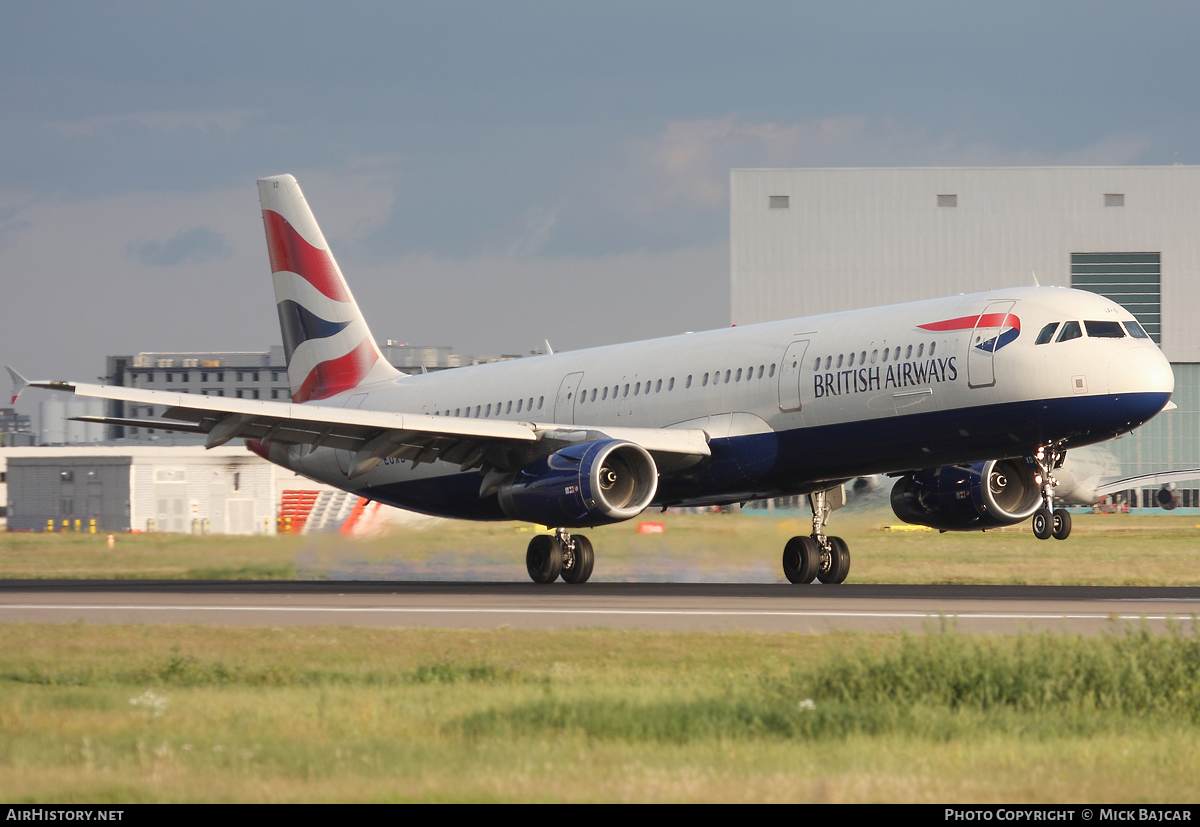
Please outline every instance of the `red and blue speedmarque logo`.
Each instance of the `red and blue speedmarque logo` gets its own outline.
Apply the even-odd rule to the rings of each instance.
[[[919,329],[936,332],[1001,329],[999,334],[975,345],[976,349],[989,353],[999,350],[1016,339],[1020,333],[1020,319],[1013,313],[991,313],[963,317],[918,326]]]

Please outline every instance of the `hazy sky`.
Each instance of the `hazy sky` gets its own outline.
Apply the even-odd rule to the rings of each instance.
[[[263,350],[280,341],[254,180],[287,171],[297,176],[376,336],[473,353],[527,353],[547,338],[561,350],[728,324],[728,184],[730,167],[1200,163],[1200,3],[1142,2],[655,2],[221,3],[28,3],[0,0],[0,360],[37,377],[91,379],[103,371],[103,355],[148,350]]]

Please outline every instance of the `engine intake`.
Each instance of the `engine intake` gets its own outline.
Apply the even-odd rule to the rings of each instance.
[[[658,472],[653,457],[640,445],[622,440],[599,440],[570,446],[533,463],[502,484],[498,490],[499,504],[506,515],[514,519],[536,522],[553,527],[585,527],[619,522],[637,516],[652,502],[657,490]]]
[[[917,471],[900,478],[892,489],[891,504],[896,517],[908,523],[927,526],[945,531],[975,530],[1016,524],[1032,516],[1042,505],[1038,467],[1030,458],[987,461],[968,465],[944,466]]]

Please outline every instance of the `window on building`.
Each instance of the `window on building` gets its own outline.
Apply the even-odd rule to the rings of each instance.
[[[181,382],[189,382],[190,378],[189,373],[185,372],[181,374]]]
[[[1102,295],[1129,310],[1154,342],[1161,344],[1161,254],[1157,252],[1141,253],[1071,253],[1071,287]]]

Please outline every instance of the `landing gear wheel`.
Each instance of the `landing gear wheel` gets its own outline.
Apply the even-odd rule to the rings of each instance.
[[[812,537],[798,536],[788,541],[783,552],[782,563],[785,576],[792,584],[808,584],[814,580],[820,567],[821,549]]]
[[[848,574],[850,566],[850,555],[848,547],[842,538],[829,535],[828,540],[830,548],[827,567],[823,566],[817,576],[821,583],[830,585],[843,583]]]
[[[561,573],[562,580],[570,584],[581,584],[587,581],[592,574],[594,563],[594,553],[592,544],[584,535],[571,535],[575,546],[573,552],[564,556],[564,561]],[[570,561],[570,565],[565,561],[568,557]]]
[[[1050,509],[1043,508],[1034,513],[1032,520],[1032,525],[1034,536],[1038,539],[1043,540],[1048,539],[1052,536],[1054,529],[1054,519]]]
[[[1055,509],[1052,513],[1052,534],[1055,539],[1064,540],[1070,535],[1072,524],[1071,515],[1066,509]]]
[[[527,570],[534,583],[545,584],[553,583],[558,577],[562,570],[563,560],[563,549],[557,538],[547,535],[538,535],[531,540],[528,546],[526,560]]]

